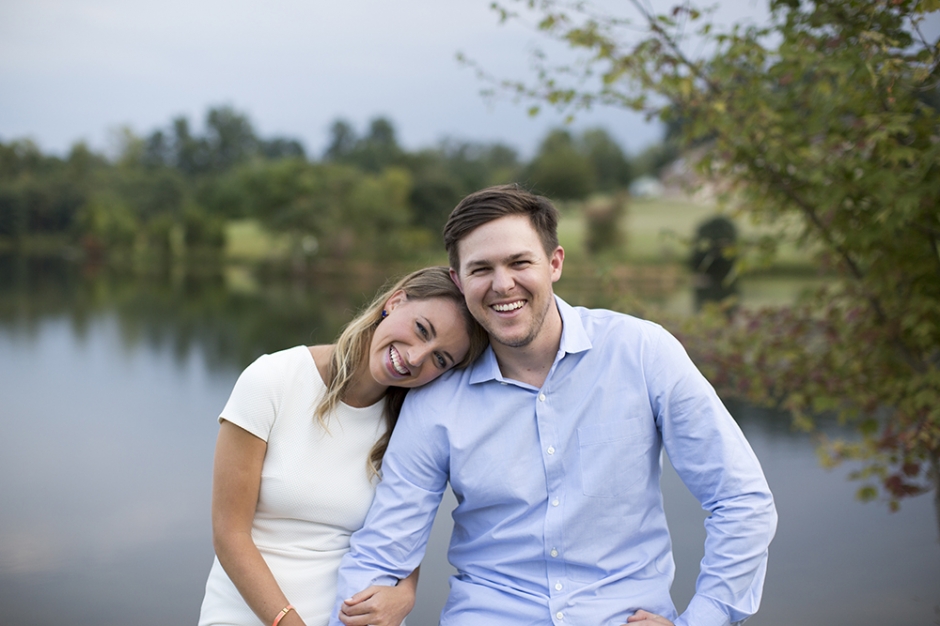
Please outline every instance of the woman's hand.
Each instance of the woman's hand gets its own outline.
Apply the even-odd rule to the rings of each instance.
[[[339,613],[339,619],[347,626],[399,626],[404,619],[414,606],[415,596],[414,585],[400,584],[394,587],[386,586],[372,586],[358,593],[344,601]]]
[[[664,617],[641,609],[637,611],[631,616],[627,618],[628,624],[635,624],[639,623],[643,626],[674,626],[673,622]]]

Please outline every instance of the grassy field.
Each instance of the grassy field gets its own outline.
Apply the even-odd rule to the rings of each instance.
[[[559,238],[566,251],[565,279],[557,285],[558,293],[570,301],[589,306],[609,306],[601,298],[608,298],[611,293],[630,294],[662,310],[678,314],[690,313],[694,309],[686,260],[689,254],[689,241],[699,223],[717,214],[714,206],[680,198],[637,199],[630,203],[620,225],[625,235],[625,245],[598,258],[588,257],[584,243],[586,228],[581,203],[560,204],[562,219],[559,225]],[[250,292],[258,289],[257,277],[250,268],[257,262],[281,262],[289,260],[296,244],[288,235],[272,235],[253,220],[232,221],[227,228],[226,258],[238,262],[226,268],[226,280],[234,290]],[[746,307],[793,303],[801,294],[824,280],[814,275],[807,260],[808,254],[786,243],[773,265],[763,271],[745,273],[740,284],[742,302]],[[753,239],[766,231],[735,218],[740,238]],[[429,250],[426,258],[412,265],[447,263],[442,247],[438,255]],[[344,273],[355,273],[354,260],[339,261]],[[323,270],[322,260],[316,265]]]
[[[681,198],[631,199],[620,225],[626,241],[620,250],[610,253],[613,260],[642,264],[679,262],[684,263],[689,254],[689,242],[699,224],[705,220],[720,214],[715,205],[695,201]],[[559,229],[559,237],[569,256],[577,259],[586,255],[584,244],[586,226],[579,204],[563,205],[563,217]],[[771,268],[783,270],[799,270],[808,268],[810,253],[804,249],[797,248],[791,241],[780,240],[777,256]],[[744,243],[756,241],[760,236],[775,233],[770,227],[755,225],[744,219],[725,213],[737,226],[740,240]]]
[[[602,260],[612,263],[645,264],[684,264],[689,254],[689,242],[698,224],[719,213],[715,206],[683,198],[632,199],[620,224],[625,243],[615,250],[605,252]],[[291,254],[293,242],[288,235],[273,235],[261,228],[255,220],[230,221],[226,231],[226,258],[249,262],[285,259]],[[584,242],[586,229],[581,203],[559,203],[563,218],[559,225],[559,238],[569,259],[575,262],[588,258]],[[771,269],[786,271],[805,270],[808,266],[809,253],[783,241]],[[756,226],[738,217],[733,217],[742,242],[755,241],[760,235],[772,233],[770,229]]]
[[[226,226],[225,234],[226,238],[225,255],[230,259],[244,261],[259,261],[286,258],[290,252],[290,239],[285,235],[275,235],[262,228],[256,220],[252,219],[232,220]]]

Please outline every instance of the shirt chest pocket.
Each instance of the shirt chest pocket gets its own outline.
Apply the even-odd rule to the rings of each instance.
[[[656,439],[655,432],[649,432],[649,425],[640,416],[613,422],[607,422],[579,428],[578,433],[582,488],[584,495],[594,497],[615,497],[623,494],[641,479],[649,475],[650,451]]]

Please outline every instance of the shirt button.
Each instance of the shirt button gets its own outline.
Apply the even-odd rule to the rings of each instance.
[[[555,452],[555,448],[550,446],[547,450],[547,452],[549,455],[553,455]]]
[[[544,393],[539,395],[539,400],[543,402],[545,401],[546,397]]]
[[[550,552],[551,557],[553,557],[554,558],[558,556],[558,552],[557,549],[553,548]]]
[[[562,583],[558,582],[557,584],[556,582],[555,589],[559,591],[560,591],[564,588],[563,587]]]
[[[551,506],[556,506],[556,508],[559,504],[559,500],[557,498],[553,500],[551,504],[553,505]]]
[[[556,618],[559,620],[563,620],[564,618],[564,614],[561,612],[557,612],[556,614]]]

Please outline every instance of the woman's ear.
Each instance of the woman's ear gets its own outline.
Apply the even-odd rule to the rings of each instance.
[[[398,290],[392,294],[386,302],[384,308],[386,311],[391,312],[401,304],[402,304],[407,300],[407,296],[403,290]]]

